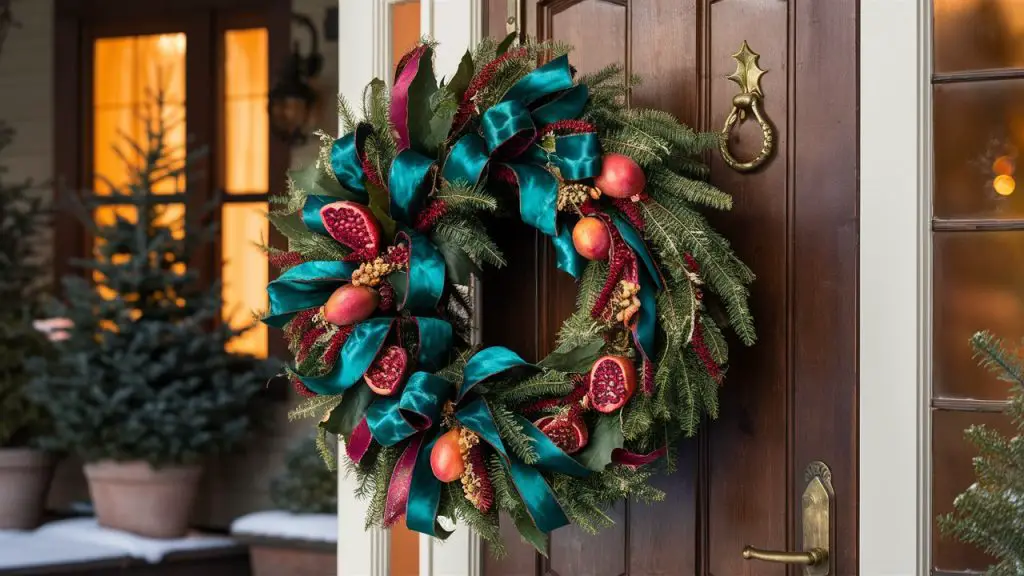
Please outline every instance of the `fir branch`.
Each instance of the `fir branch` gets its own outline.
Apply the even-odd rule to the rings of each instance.
[[[455,518],[464,522],[470,527],[484,540],[489,544],[489,548],[493,555],[499,558],[505,555],[506,551],[501,536],[496,510],[486,514],[479,511],[466,499],[460,482],[453,482],[446,485],[454,510]]]
[[[335,409],[342,402],[343,395],[327,395],[317,396],[306,399],[297,406],[288,412],[288,417],[289,421],[293,421],[310,418],[321,419]]]
[[[495,395],[496,401],[507,404],[519,404],[546,397],[562,397],[572,392],[575,386],[568,374],[561,372],[546,369],[523,381],[497,391]]]
[[[534,448],[532,439],[524,433],[522,426],[511,411],[503,405],[491,403],[490,407],[492,415],[502,440],[511,451],[525,463],[531,465],[537,462],[538,456]]]
[[[479,267],[485,263],[497,267],[502,267],[507,264],[500,250],[489,237],[485,227],[476,217],[451,213],[443,216],[435,225],[433,232],[439,239],[461,248]]]
[[[978,332],[972,336],[971,341],[975,357],[981,366],[987,368],[1000,379],[1019,387],[1024,386],[1024,358],[1007,353],[1005,343],[999,338],[988,332]]]
[[[487,469],[495,494],[495,502],[498,508],[507,512],[515,518],[526,514],[526,509],[521,496],[513,483],[503,459],[496,452],[488,458]]]
[[[675,173],[663,167],[657,167],[650,172],[647,191],[657,190],[661,194],[668,194],[682,198],[693,203],[707,206],[719,210],[731,210],[733,203],[732,197],[704,181],[691,179]]]
[[[707,314],[700,316],[699,322],[703,328],[703,334],[706,345],[715,363],[721,366],[727,362],[728,358],[728,344],[721,330],[715,322]]]
[[[663,156],[667,156],[670,150],[666,141],[656,137],[642,134],[629,127],[620,127],[614,130],[600,134],[601,148],[606,153],[616,153],[629,156],[641,166],[648,169],[663,162]]]
[[[354,110],[349,102],[344,96],[339,94],[337,110],[338,114],[342,121],[343,130],[347,133],[355,131],[359,121]]]
[[[576,306],[576,311],[567,318],[560,327],[558,335],[559,349],[569,349],[584,345],[599,336],[605,327],[603,323],[593,318],[590,312],[603,287],[609,271],[607,263],[599,261],[595,261],[588,264],[581,276],[578,286]]]
[[[386,504],[388,489],[393,471],[400,454],[399,447],[405,448],[402,444],[389,447],[381,447],[376,456],[372,477],[372,493],[367,506],[365,525],[366,529],[381,525]]]
[[[321,458],[329,470],[335,470],[337,463],[335,453],[335,447],[331,446],[326,429],[318,426],[315,438],[315,444]]]
[[[753,280],[753,274],[732,252],[725,241],[713,231],[704,218],[678,201],[664,205],[653,198],[641,203],[650,239],[672,274],[684,277],[688,268],[685,255],[691,252],[701,266],[701,271],[709,284],[724,301],[731,325],[735,331],[747,345],[753,344],[756,335],[748,303],[749,291],[745,285]]]
[[[443,200],[448,210],[459,212],[493,212],[497,210],[498,204],[497,198],[480,188],[459,183],[447,183],[437,191],[435,198]]]

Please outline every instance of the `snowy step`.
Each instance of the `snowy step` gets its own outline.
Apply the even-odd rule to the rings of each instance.
[[[28,532],[0,531],[0,574],[37,567],[45,567],[73,566],[80,568],[118,565],[125,561],[129,560],[129,556],[121,549],[100,544],[74,541],[55,536]]]
[[[167,556],[177,553],[216,549],[235,548],[239,546],[236,541],[228,537],[194,533],[178,539],[152,539],[100,526],[94,518],[77,518],[53,522],[45,525],[34,532],[39,535],[119,550],[129,557],[152,563],[159,563]]]
[[[338,527],[338,517],[330,514],[295,514],[284,511],[263,511],[243,516],[232,522],[230,531],[233,537],[249,542],[255,540],[282,540],[299,543],[308,543],[324,549],[333,548],[337,541]]]

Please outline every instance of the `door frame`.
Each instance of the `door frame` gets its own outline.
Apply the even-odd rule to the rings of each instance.
[[[375,78],[391,79],[390,6],[405,0],[339,0],[339,75],[339,94],[351,103],[360,103],[366,83]],[[365,503],[352,497],[356,481],[339,469],[337,571],[338,576],[390,576],[391,539],[389,531],[377,527],[364,532]],[[481,38],[482,22],[482,0],[420,0],[420,34],[440,42],[434,54],[437,70],[456,70],[466,48],[473,48]],[[419,576],[478,576],[481,570],[481,546],[479,538],[472,530],[464,528],[456,531],[442,544],[424,534],[419,536]]]
[[[926,400],[929,388],[930,270],[929,198],[931,171],[930,96],[927,79],[930,68],[930,0],[860,0],[859,273],[859,474],[859,573],[865,576],[926,575],[930,555],[929,414]],[[374,77],[388,77],[388,5],[396,0],[339,0],[339,92],[351,101],[359,101],[364,84]],[[352,481],[342,474],[339,479],[338,576],[388,576],[390,541],[386,530],[362,531],[363,505],[352,498]],[[481,0],[422,0],[420,29],[454,51],[438,50],[438,67],[454,70],[461,47],[474,44],[481,35]],[[461,529],[441,547],[425,536],[420,539],[420,576],[480,574],[479,538]],[[371,45],[372,58],[351,58],[352,54],[363,53]]]
[[[860,224],[859,285],[859,364],[860,574],[867,576],[928,575],[930,552],[930,414],[927,403],[930,382],[931,248],[930,221],[931,141],[931,92],[929,88],[931,0],[860,0],[860,153],[859,220]]]

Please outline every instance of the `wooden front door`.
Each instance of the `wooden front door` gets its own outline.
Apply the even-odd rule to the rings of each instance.
[[[657,481],[668,497],[656,506],[622,502],[611,513],[618,524],[592,537],[571,526],[553,532],[548,559],[518,541],[513,527],[504,530],[511,552],[503,560],[485,555],[485,576],[556,574],[562,576],[799,574],[782,566],[742,559],[744,545],[777,550],[802,550],[800,516],[804,469],[818,459],[831,467],[834,491],[831,574],[857,573],[858,535],[857,433],[858,379],[857,350],[858,296],[857,2],[844,0],[525,0],[519,21],[522,31],[574,44],[574,63],[583,74],[618,60],[645,81],[632,94],[632,105],[664,109],[699,129],[721,130],[738,86],[725,78],[736,69],[735,54],[745,39],[760,56],[765,110],[775,129],[776,153],[758,173],[740,174],[728,167],[717,154],[710,158],[712,183],[734,195],[735,209],[712,218],[759,277],[751,289],[760,341],[748,350],[734,343],[732,363],[721,392],[721,418],[705,425],[703,435],[680,446],[678,473]],[[511,266],[485,278],[483,341],[542,356],[552,349],[556,329],[573,308],[572,280],[556,271],[545,245],[524,228],[500,231]],[[761,147],[760,130],[748,121],[730,139],[735,156],[752,159]],[[485,32],[493,36],[505,35],[508,0],[486,0]]]

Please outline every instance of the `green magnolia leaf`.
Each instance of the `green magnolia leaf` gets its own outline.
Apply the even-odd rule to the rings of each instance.
[[[434,241],[436,245],[444,258],[448,275],[454,283],[462,285],[468,285],[472,274],[478,274],[482,271],[472,260],[464,250],[447,242],[439,242]]]
[[[523,540],[533,546],[537,552],[546,557],[548,556],[547,551],[548,538],[534,523],[528,516],[515,518],[515,524]]]
[[[618,415],[601,415],[590,434],[589,442],[585,448],[576,458],[580,463],[589,469],[598,472],[603,471],[607,465],[611,463],[613,450],[622,448],[624,444],[624,439]]]
[[[289,214],[273,213],[269,214],[268,218],[278,231],[287,238],[292,241],[302,240],[312,233],[305,225],[302,220],[301,212],[297,211]]]
[[[471,52],[467,50],[462,59],[456,73],[446,87],[453,95],[456,101],[461,101],[475,73],[473,60]]]
[[[394,238],[397,227],[397,223],[390,215],[390,199],[387,191],[368,182],[366,183],[369,199],[368,206],[380,225],[382,236],[382,240],[385,245],[391,244]]]
[[[393,288],[395,293],[395,301],[400,304],[405,300],[408,287],[408,274],[404,271],[396,271],[387,275],[387,279]]]
[[[346,200],[360,200],[359,196],[341,186],[337,180],[327,173],[314,162],[303,168],[289,171],[288,176],[292,183],[292,188],[303,196],[314,195],[321,195],[335,197]]]
[[[345,392],[340,405],[331,412],[327,420],[318,425],[328,432],[345,437],[349,436],[365,415],[367,409],[374,399],[374,393],[366,386],[359,383]]]
[[[516,39],[518,34],[517,32],[513,32],[508,34],[496,48],[496,56],[501,56],[507,52],[512,45]]]
[[[577,373],[589,371],[592,365],[599,357],[604,344],[603,339],[594,339],[582,345],[564,351],[556,350],[539,362],[540,366],[550,369],[568,373]]]
[[[432,50],[428,48],[420,58],[417,72],[409,86],[408,93],[408,113],[407,118],[410,141],[412,148],[431,155],[434,151],[427,145],[431,141],[432,123],[434,117],[433,100],[438,88],[432,65]]]

